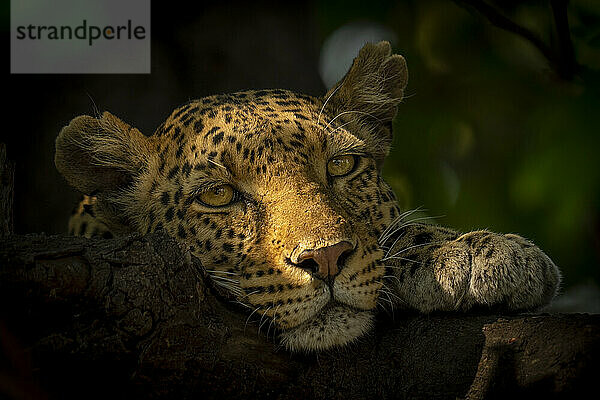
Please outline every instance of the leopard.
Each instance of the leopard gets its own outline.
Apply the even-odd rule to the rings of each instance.
[[[521,236],[480,230],[463,233],[412,217],[413,210],[403,211],[391,187],[382,179],[382,167],[393,143],[392,123],[403,100],[408,80],[406,59],[393,52],[389,42],[365,43],[343,78],[320,97],[280,89],[248,90],[195,99],[175,109],[150,137],[111,113],[78,116],[62,129],[56,139],[55,165],[67,182],[86,196],[69,221],[71,233],[90,237],[149,233],[163,230],[198,260],[220,298],[245,305],[249,311],[240,318],[260,317],[261,326],[268,321],[275,341],[291,352],[316,352],[347,347],[372,331],[381,310],[393,307],[394,313],[470,312],[479,308],[519,312],[535,311],[550,303],[559,290],[561,271],[539,247]]]

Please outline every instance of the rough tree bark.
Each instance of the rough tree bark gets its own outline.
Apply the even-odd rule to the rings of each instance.
[[[381,397],[390,398],[486,398],[534,392],[573,394],[589,387],[599,351],[600,316],[572,315],[525,315],[502,317],[495,315],[443,315],[382,317],[373,335],[344,350],[312,355],[291,355],[266,338],[267,323],[258,335],[258,322],[247,323],[243,311],[219,300],[210,292],[198,263],[166,235],[154,234],[102,240],[57,236],[32,235],[7,237],[0,249],[0,288],[4,316],[12,334],[29,347],[39,387],[58,397],[159,397],[189,398],[201,395],[206,397],[347,398]]]
[[[277,346],[267,323],[246,320],[248,312],[214,295],[197,261],[166,234],[91,240],[76,237],[36,235],[4,235],[0,247],[0,356],[0,395],[15,399],[34,398],[224,398],[450,398],[465,397],[471,399],[516,397],[542,394],[553,398],[574,396],[592,389],[600,347],[600,315],[467,315],[450,314],[381,316],[373,333],[345,349],[312,355],[290,354]]]

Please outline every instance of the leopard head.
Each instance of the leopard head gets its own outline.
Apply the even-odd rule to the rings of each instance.
[[[365,334],[371,327],[385,272],[378,238],[399,212],[394,195],[379,173],[392,141],[391,125],[408,79],[404,58],[392,54],[388,42],[364,45],[344,78],[322,97],[313,97],[282,90],[248,91],[196,99],[175,110],[153,135],[148,137],[108,112],[98,117],[79,116],[63,129],[57,138],[55,164],[68,182],[83,193],[96,196],[95,215],[116,234],[165,230],[183,244],[198,258],[222,294],[248,306],[252,312],[278,331],[281,342],[292,351],[313,351],[344,345]]]

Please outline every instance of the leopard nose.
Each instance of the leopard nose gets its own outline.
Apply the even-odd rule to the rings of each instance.
[[[320,278],[323,279],[337,275],[341,267],[341,258],[347,255],[353,250],[354,246],[348,241],[343,241],[333,245],[316,249],[305,250],[298,256],[297,265],[302,268],[308,270]]]

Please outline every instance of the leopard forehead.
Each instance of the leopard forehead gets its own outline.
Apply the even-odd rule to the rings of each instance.
[[[160,138],[158,146],[162,151],[161,158],[181,158],[186,155],[193,154],[195,159],[203,158],[226,163],[233,167],[237,164],[253,164],[257,159],[266,158],[271,165],[279,158],[284,157],[288,169],[290,164],[308,160],[311,152],[339,152],[354,147],[367,150],[359,139],[343,128],[348,123],[342,114],[332,119],[325,108],[326,104],[320,99],[283,90],[262,90],[241,92],[225,95],[213,96],[187,103],[174,111],[164,124],[158,128],[154,136]]]
[[[214,181],[233,182],[250,192],[259,190],[273,192],[273,186],[298,191],[300,186],[308,187],[316,182],[327,183],[322,164],[336,155],[350,153],[368,155],[369,149],[362,140],[345,129],[349,123],[343,115],[333,118],[328,114],[321,99],[282,90],[261,90],[214,96],[190,102],[176,109],[155,134],[159,158],[158,175],[166,175],[167,180],[171,180],[181,173],[181,181],[176,182],[182,187],[184,194],[190,194],[207,182]]]

